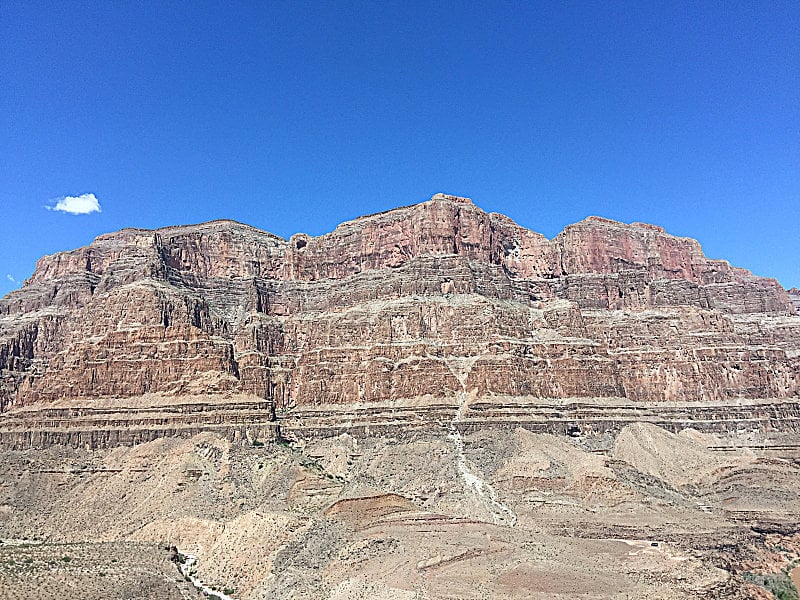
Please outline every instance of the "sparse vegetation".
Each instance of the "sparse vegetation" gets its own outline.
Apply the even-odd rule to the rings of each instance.
[[[772,593],[777,600],[800,600],[800,596],[797,590],[786,571],[775,574],[758,574],[747,572],[743,574],[744,579],[766,589]]]
[[[174,575],[175,567],[168,559],[169,555],[152,544],[119,542],[75,542],[32,544],[21,543],[5,544],[0,549],[0,598],[11,600],[26,600],[30,598],[62,598],[65,582],[69,582],[69,587],[80,590],[76,597],[89,598],[104,598],[120,600],[127,597],[124,590],[139,589],[139,597],[161,598],[175,600],[180,598],[178,588],[167,583],[168,577]],[[110,562],[117,563],[117,567],[110,566]]]
[[[289,450],[293,450],[293,449],[289,441],[279,435],[276,440],[275,443],[280,446],[289,449]]]
[[[302,467],[320,474],[324,472],[323,466],[315,459],[304,457],[300,460],[300,464]]]

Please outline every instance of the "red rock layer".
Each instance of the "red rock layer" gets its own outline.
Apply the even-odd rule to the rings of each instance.
[[[503,215],[487,214],[465,199],[437,194],[431,201],[353,220],[318,238],[297,234],[288,241],[236,222],[222,221],[150,231],[129,229],[101,236],[91,246],[42,258],[24,287],[0,300],[0,404],[4,406],[100,397],[126,398],[154,392],[175,396],[198,394],[253,394],[272,402],[279,409],[300,405],[382,401],[429,396],[453,399],[462,390],[483,396],[582,397],[625,397],[639,401],[683,401],[794,397],[800,388],[800,322],[791,298],[775,280],[756,277],[725,262],[705,258],[697,241],[671,236],[653,225],[624,224],[593,217],[568,227],[552,240],[522,228]]]

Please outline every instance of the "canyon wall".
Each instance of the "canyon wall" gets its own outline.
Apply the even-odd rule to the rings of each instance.
[[[530,421],[538,403],[627,402],[651,411],[675,411],[677,406],[716,406],[722,419],[731,406],[756,402],[772,406],[785,418],[758,420],[753,427],[795,427],[800,389],[800,324],[797,290],[787,293],[775,280],[757,277],[724,261],[707,259],[696,240],[671,236],[657,226],[588,217],[549,240],[498,214],[487,214],[467,199],[439,194],[430,201],[352,220],[317,238],[298,233],[287,240],[231,220],[150,230],[128,229],[101,236],[87,247],[42,258],[25,286],[0,300],[0,409],[9,411],[0,424],[17,443],[21,431],[38,427],[54,432],[64,425],[48,425],[47,407],[108,407],[164,413],[163,406],[185,404],[259,406],[252,432],[231,417],[230,436],[273,436],[276,421],[298,429],[297,415],[357,411],[380,414],[389,406],[404,406],[427,424],[447,422],[468,394],[466,414],[493,407],[507,418],[510,406],[519,406],[519,421]],[[168,411],[157,427],[177,434],[203,423],[173,420]],[[95,423],[98,429],[116,431],[113,418]],[[125,444],[140,433],[110,436]],[[341,428],[334,415],[324,427]]]

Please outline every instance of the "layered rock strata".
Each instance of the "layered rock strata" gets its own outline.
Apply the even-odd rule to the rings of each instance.
[[[299,435],[332,435],[343,430],[403,423],[420,432],[485,421],[521,425],[539,430],[604,427],[595,417],[614,425],[642,418],[676,429],[689,421],[710,428],[797,429],[800,388],[800,327],[796,293],[788,293],[774,280],[757,277],[724,261],[706,259],[697,241],[671,236],[656,226],[590,217],[548,240],[503,216],[484,212],[467,199],[437,194],[431,201],[349,221],[324,236],[293,235],[289,241],[231,220],[150,230],[129,229],[101,236],[87,247],[42,258],[24,287],[0,300],[0,408],[0,438],[17,447],[58,442],[92,446],[136,443],[164,435],[184,435],[211,428],[227,436],[272,439],[280,426]],[[552,418],[551,405],[563,415],[542,428],[535,424]],[[313,415],[314,427],[304,425],[304,415]],[[174,405],[203,407],[175,412]]]
[[[792,288],[787,291],[789,295],[791,301],[797,310],[800,310],[800,289],[796,288]]]

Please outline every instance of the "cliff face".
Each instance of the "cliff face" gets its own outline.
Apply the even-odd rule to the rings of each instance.
[[[791,301],[795,307],[796,310],[800,311],[800,289],[796,288],[792,288],[787,292]]]
[[[229,220],[149,231],[128,229],[102,236],[85,248],[44,257],[24,287],[0,300],[1,408],[63,404],[123,403],[125,399],[250,396],[266,405],[265,419],[287,410],[359,403],[458,403],[462,394],[501,408],[511,399],[615,398],[644,403],[758,401],[797,398],[800,388],[800,322],[793,299],[775,280],[756,277],[725,262],[705,258],[697,241],[671,236],[653,225],[619,223],[593,217],[568,227],[552,240],[522,228],[503,215],[485,213],[466,199],[439,194],[427,202],[353,220],[318,238],[298,234],[287,240]]]
[[[286,240],[232,221],[107,234],[85,248],[42,258],[25,286],[0,301],[0,567],[0,588],[18,598],[56,596],[66,585],[98,599],[115,590],[126,597],[188,597],[192,592],[171,586],[179,572],[146,566],[145,544],[195,554],[200,579],[239,598],[536,598],[540,597],[741,598],[762,597],[747,575],[787,573],[799,558],[800,466],[800,293],[703,255],[696,241],[670,236],[658,227],[588,218],[549,240],[460,198],[439,195],[424,203],[357,219],[317,238],[299,234]]]

